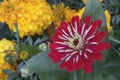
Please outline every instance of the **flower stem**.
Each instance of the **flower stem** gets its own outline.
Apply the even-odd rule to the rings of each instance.
[[[76,76],[77,77],[72,80],[84,80],[85,73],[84,70],[80,70],[78,71],[77,71],[74,73]]]
[[[16,30],[16,34],[17,32],[16,36],[18,44],[20,44],[19,34],[18,27],[17,23],[14,24]]]
[[[81,74],[81,80],[84,80],[84,71],[82,69]]]
[[[120,41],[110,36],[109,35],[109,39],[114,42],[120,44]]]
[[[76,71],[73,72],[74,76],[74,79],[72,80],[77,80],[77,75]]]

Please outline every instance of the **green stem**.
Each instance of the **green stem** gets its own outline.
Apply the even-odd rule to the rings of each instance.
[[[102,80],[102,67],[101,66],[103,62],[96,62],[98,63],[95,62],[93,66],[93,72],[92,76],[93,76],[92,80]]]
[[[14,24],[14,25],[16,29],[16,34],[17,32],[16,36],[18,44],[20,44],[19,34],[18,27],[17,23]]]
[[[84,80],[84,71],[82,69],[81,76],[81,80]]]
[[[75,70],[73,73],[75,77],[74,78],[73,80],[79,80],[77,78],[77,74]]]
[[[109,35],[109,39],[114,42],[120,44],[120,41],[110,36]]]

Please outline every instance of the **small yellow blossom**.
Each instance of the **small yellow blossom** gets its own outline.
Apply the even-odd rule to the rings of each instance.
[[[88,1],[89,0],[81,0],[86,4]],[[104,0],[99,0],[101,2]]]
[[[4,59],[5,55],[8,54],[14,54],[15,52],[14,46],[14,42],[12,41],[10,41],[4,38],[5,39],[0,40],[0,80],[7,80],[7,76],[9,75],[4,74],[3,71],[5,69],[9,69],[13,70],[16,68],[12,66],[7,63]],[[9,53],[5,51],[7,51],[12,51]]]
[[[21,51],[20,54],[20,59],[24,60],[29,57],[27,56],[29,55],[27,51],[23,50],[25,51]]]

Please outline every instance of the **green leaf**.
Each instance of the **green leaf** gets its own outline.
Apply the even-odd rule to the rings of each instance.
[[[10,74],[9,73],[8,80],[15,80],[15,77],[17,73],[16,72],[14,72]]]
[[[105,68],[112,67],[120,67],[120,55],[114,50],[116,49],[111,48],[108,53],[109,53],[109,56],[107,58],[103,67]]]
[[[106,78],[103,80],[118,80],[115,76],[111,75]]]
[[[86,74],[82,68],[81,70],[80,70],[76,72],[77,78],[77,80],[92,80],[92,74]]]
[[[9,74],[13,73],[13,71],[9,69],[6,69],[4,70],[3,71],[4,74]]]
[[[85,10],[84,15],[83,13],[83,18],[86,18],[84,17],[88,15],[92,17],[92,20],[97,20],[98,19],[102,20],[103,24],[102,22],[102,27],[100,27],[100,30],[106,30],[107,32],[106,20],[105,13],[104,15],[104,10],[101,5],[98,1],[99,0],[88,0],[88,2],[85,7],[86,7]]]
[[[14,62],[13,57],[11,54],[6,54],[4,58],[6,62],[7,62],[11,65],[14,66]]]
[[[119,78],[118,80],[120,79],[120,77],[117,75],[120,75],[120,55],[116,53],[118,52],[115,51],[115,49],[111,48],[109,52],[109,56],[107,58],[103,67],[103,74],[107,76],[113,75],[114,77]],[[114,79],[113,78],[113,80],[114,80]]]
[[[78,10],[82,8],[84,6],[84,2],[83,4],[82,0],[60,0],[66,5],[64,6],[69,6],[70,8]]]
[[[92,20],[98,20],[98,19],[102,20],[102,25],[99,29],[101,32],[101,30],[105,30],[107,32],[106,20],[104,12],[104,10],[98,0],[88,0],[88,2],[85,7],[85,11],[83,15],[83,18],[85,18],[85,16],[89,16],[87,15],[91,16]],[[104,51],[104,56],[105,56],[104,59],[100,61],[95,61],[95,63],[93,65],[93,72],[90,74],[85,74],[84,77],[85,80],[102,80],[102,66],[104,62],[106,56],[105,55],[106,55],[107,51],[105,53]],[[106,37],[105,41],[108,41],[108,37]],[[90,78],[85,78],[88,77]]]
[[[59,68],[59,64],[56,64],[51,61],[52,60],[48,58],[48,52],[50,51],[45,51],[47,52],[43,52],[41,53],[36,55],[26,62],[28,64],[21,69],[26,70],[28,70],[27,75],[28,76],[33,75],[31,74],[35,73],[39,74],[40,80],[76,80],[76,75],[73,73],[68,73],[64,70],[62,70]]]

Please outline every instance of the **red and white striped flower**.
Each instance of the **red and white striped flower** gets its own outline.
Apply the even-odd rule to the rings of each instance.
[[[107,49],[111,46],[108,43],[104,42],[102,42],[102,39],[106,36],[106,32],[104,31],[98,31],[98,28],[101,26],[102,22],[103,21],[99,20],[91,21],[91,20],[90,16],[87,16],[83,22],[78,16],[74,16],[71,21],[72,22],[66,22],[62,21],[60,26],[56,31],[52,39],[52,43],[50,45],[51,53],[50,51],[49,56],[55,63],[60,62],[62,62],[60,66],[60,68],[67,68],[65,69],[69,72],[73,71],[78,70],[81,68],[83,68],[87,74],[92,72],[92,66],[94,59],[99,60],[103,59],[102,58],[102,51]]]

